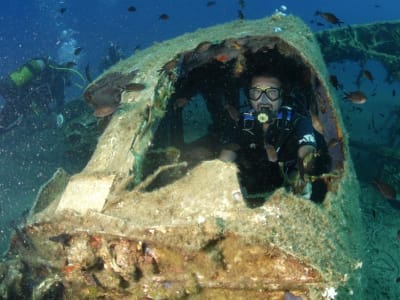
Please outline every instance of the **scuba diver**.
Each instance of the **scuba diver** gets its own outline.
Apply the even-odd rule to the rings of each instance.
[[[252,74],[249,87],[246,92],[250,105],[250,109],[240,115],[240,120],[232,122],[232,126],[226,132],[223,143],[223,148],[220,154],[220,159],[224,161],[234,161],[239,165],[241,185],[244,189],[243,193],[258,193],[270,191],[283,185],[290,190],[306,199],[310,199],[312,191],[312,186],[309,175],[318,175],[327,171],[326,161],[320,162],[320,158],[326,159],[327,148],[323,136],[313,129],[311,118],[308,112],[289,105],[291,99],[286,99],[280,79],[273,75],[263,72]]]
[[[109,68],[121,60],[125,58],[125,56],[122,50],[116,43],[110,42],[109,46],[107,50],[107,54],[101,61],[99,67],[99,71],[102,72],[107,69]]]
[[[5,102],[0,112],[0,132],[6,131],[21,123],[24,116],[32,112],[36,114],[55,112],[57,115],[57,125],[60,126],[64,120],[61,111],[64,101],[64,87],[70,85],[69,75],[67,66],[59,65],[47,58],[35,58],[22,65],[20,68],[4,77],[0,77],[0,95],[4,98]]]

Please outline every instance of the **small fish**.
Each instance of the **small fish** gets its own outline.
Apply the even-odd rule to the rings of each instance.
[[[394,88],[392,91],[392,97],[395,97],[396,95],[396,91]]]
[[[345,22],[342,21],[332,13],[328,12],[326,12],[316,11],[315,14],[320,16],[326,21],[334,25],[339,25],[339,26]]]
[[[118,105],[110,105],[108,106],[100,106],[96,107],[94,112],[93,113],[94,116],[100,118],[106,117],[112,114],[118,109]]]
[[[129,6],[127,10],[129,11],[127,12],[135,12],[136,11],[136,7],[134,6]]]
[[[245,1],[243,0],[239,0],[238,2],[240,10],[241,8],[242,10],[245,6]]]
[[[65,233],[63,233],[56,236],[49,237],[49,240],[57,243],[61,243],[64,247],[65,246],[69,247],[70,246],[71,238],[72,240],[72,235]]]
[[[375,179],[374,178],[373,183],[381,194],[387,199],[390,200],[396,200],[396,192],[394,188],[390,185],[384,182]]]
[[[64,14],[67,10],[67,8],[63,7],[59,9],[60,14]]]
[[[208,1],[206,5],[208,7],[210,7],[216,5],[216,1]]]
[[[76,49],[75,47],[73,54],[75,55],[79,55],[83,49],[82,47],[77,47]]]
[[[93,81],[90,73],[90,67],[88,63],[85,68],[85,75],[88,82],[91,83]]]
[[[223,53],[218,55],[214,58],[218,61],[224,63],[228,61],[229,60],[229,56],[226,54]]]
[[[146,86],[144,84],[140,83],[130,83],[126,85],[122,88],[122,89],[126,91],[140,91],[146,88]]]
[[[315,24],[318,26],[325,26],[325,24],[321,22],[316,22]]]
[[[157,19],[162,20],[169,20],[170,17],[168,17],[170,16],[164,13],[158,16],[160,17]]]
[[[373,82],[374,79],[372,73],[368,70],[364,70],[363,73],[366,79],[370,80],[369,81]]]
[[[185,97],[180,97],[178,98],[177,98],[173,106],[174,108],[175,111],[176,109],[184,107],[189,101],[189,99]]]
[[[363,92],[359,91],[354,91],[352,92],[346,93],[345,91],[344,95],[344,99],[346,99],[350,101],[354,104],[363,104],[367,101],[367,97]]]

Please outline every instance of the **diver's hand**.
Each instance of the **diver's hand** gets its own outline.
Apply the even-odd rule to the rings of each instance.
[[[311,145],[304,145],[300,147],[298,151],[299,167],[301,173],[312,174],[313,171],[315,167],[315,158],[319,155],[318,151],[316,151],[315,147]]]
[[[312,191],[312,186],[310,178],[308,176],[304,176],[304,178],[303,179],[301,175],[300,177],[300,173],[297,173],[295,178],[292,183],[292,189],[294,194],[298,195],[303,198],[308,199],[310,199]]]
[[[224,162],[231,162],[235,161],[236,157],[236,153],[234,151],[226,149],[223,149],[220,154],[219,157],[220,160]]]

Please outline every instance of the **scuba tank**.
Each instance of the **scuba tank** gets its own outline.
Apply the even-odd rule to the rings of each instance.
[[[34,77],[42,72],[46,67],[46,63],[44,59],[33,59],[25,64],[17,70],[11,73],[9,76],[13,84],[17,87],[21,87],[25,85],[31,81]]]
[[[291,123],[293,115],[293,110],[291,107],[287,106],[282,106],[279,110],[277,115],[276,118],[277,128],[285,130],[289,130],[292,128]]]

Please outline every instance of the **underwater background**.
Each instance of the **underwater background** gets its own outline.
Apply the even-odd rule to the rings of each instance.
[[[279,10],[284,13],[300,16],[315,32],[336,27],[314,13],[318,11],[332,12],[344,22],[343,26],[399,19],[400,2],[380,0],[323,1],[313,0],[270,1],[262,0],[245,1],[229,0],[204,1],[196,0],[90,0],[86,1],[70,0],[61,1],[39,0],[2,0],[0,7],[0,77],[5,76],[32,58],[48,56],[60,63],[74,61],[81,74],[89,65],[93,79],[102,72],[102,62],[111,43],[118,45],[125,57],[154,44],[197,29],[238,19],[240,11],[245,19],[256,19],[270,15]],[[26,211],[30,208],[41,185],[49,179],[59,166],[71,173],[78,172],[85,164],[85,156],[78,159],[69,156],[65,150],[71,145],[62,144],[57,127],[48,124],[44,127],[21,131],[14,135],[0,138],[0,253],[6,250],[13,224],[22,222]],[[399,182],[400,161],[352,146],[352,155],[363,193],[361,204],[366,227],[365,260],[362,267],[370,274],[365,285],[372,299],[400,299],[400,209],[391,205],[371,184],[374,179],[390,173]],[[357,81],[361,68],[359,62],[345,61],[328,65],[329,72],[337,77],[343,87],[338,93],[360,89],[368,95],[368,101],[360,107],[347,101],[340,102],[345,123],[350,139],[372,145],[380,145],[400,152],[400,133],[397,125],[400,121],[400,83],[395,80],[388,80],[385,68],[379,62],[370,60],[363,66],[373,74],[373,81],[362,78]],[[73,76],[73,86],[66,90],[66,102],[80,96],[85,86],[79,76]],[[36,138],[34,142],[29,139],[34,130]],[[78,48],[82,49],[78,55],[73,52]],[[5,101],[0,97],[0,106]]]

